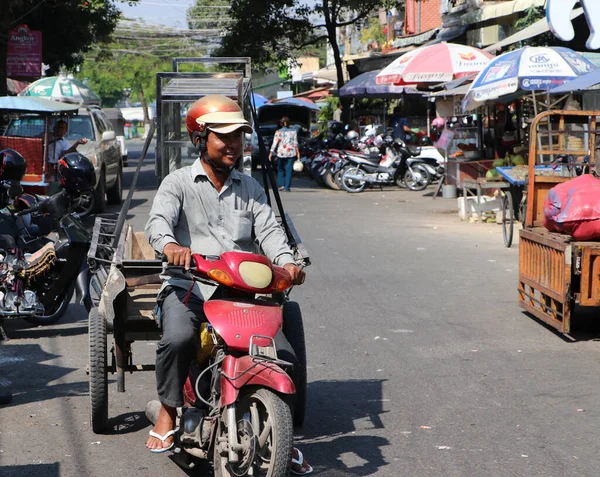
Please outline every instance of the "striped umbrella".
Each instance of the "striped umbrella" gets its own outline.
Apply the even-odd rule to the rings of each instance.
[[[443,83],[480,72],[489,62],[493,56],[479,49],[468,46],[444,42],[439,44],[431,45],[418,48],[396,59],[378,74],[376,80],[377,84],[389,84],[402,85],[424,83]]]
[[[80,81],[74,79],[61,76],[43,78],[32,83],[24,90],[18,94],[22,96],[34,96],[43,97],[64,102],[91,105],[100,105],[102,99],[87,86]]]

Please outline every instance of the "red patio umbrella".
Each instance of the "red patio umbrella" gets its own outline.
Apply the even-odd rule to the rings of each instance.
[[[488,63],[494,57],[487,52],[468,46],[444,42],[439,44],[431,45],[418,48],[396,59],[378,74],[376,80],[377,84],[388,84],[403,85],[423,83],[442,83],[480,72]]]

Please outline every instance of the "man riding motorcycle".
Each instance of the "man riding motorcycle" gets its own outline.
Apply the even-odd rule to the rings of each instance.
[[[200,156],[192,166],[180,169],[168,175],[161,184],[156,194],[145,231],[150,243],[156,251],[165,255],[170,265],[181,266],[189,271],[192,253],[217,256],[227,251],[258,252],[256,245],[276,264],[283,267],[290,273],[294,284],[299,285],[304,282],[305,274],[295,263],[285,235],[268,204],[265,192],[254,179],[235,170],[235,166],[243,151],[242,133],[251,133],[252,129],[245,119],[239,106],[235,101],[220,95],[209,95],[195,102],[187,112],[186,125],[193,145],[200,148]],[[157,349],[156,372],[158,394],[162,409],[145,445],[153,452],[164,452],[172,447],[177,407],[183,406],[183,388],[194,353],[200,324],[206,320],[203,309],[203,302],[219,295],[220,289],[211,284],[194,282],[189,274],[169,270],[163,277],[163,286],[157,300],[163,335]],[[297,362],[291,347],[281,331],[275,339],[278,351],[285,360]],[[312,470],[296,449],[292,474],[307,475]]]

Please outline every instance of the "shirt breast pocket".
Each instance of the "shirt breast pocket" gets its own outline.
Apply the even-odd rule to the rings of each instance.
[[[252,214],[250,211],[246,211],[234,210],[232,213],[232,240],[235,242],[244,241],[248,241],[252,239]]]

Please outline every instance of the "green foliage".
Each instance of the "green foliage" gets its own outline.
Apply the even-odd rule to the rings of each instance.
[[[386,41],[386,36],[383,30],[383,26],[379,22],[379,18],[370,18],[368,22],[368,27],[361,32],[361,41],[364,45],[375,42],[381,47]]]
[[[526,11],[525,16],[516,21],[515,24],[517,31],[523,30],[523,29],[532,25],[545,17],[545,9],[542,7],[536,7],[532,6]],[[544,46],[556,44],[556,39],[550,31],[542,34],[515,44],[510,46],[507,51],[515,50],[525,46]]]
[[[335,97],[326,97],[327,104],[322,107],[319,113],[318,118],[318,122],[324,122],[328,121],[333,120],[333,113],[337,108],[340,102],[339,98]]]
[[[95,43],[105,41],[114,30],[120,15],[115,1],[107,0],[4,0],[2,4],[2,11],[0,15],[0,95],[6,93],[6,37],[9,30],[20,24],[27,24],[31,30],[41,30],[43,37],[42,61],[50,67],[48,75],[56,74],[61,67],[71,69],[82,63],[84,55]],[[139,0],[128,0],[128,3],[134,3]]]
[[[300,52],[309,44],[317,44],[326,40],[332,48],[338,71],[338,88],[343,85],[342,67],[336,35],[338,28],[365,18],[375,8],[381,5],[381,0],[316,0],[312,5],[296,0],[231,0],[230,16],[232,21],[227,28],[221,47],[216,54],[222,56],[251,56],[255,65],[264,70],[270,67],[276,67],[290,58],[297,58]],[[323,24],[314,24],[314,17],[324,20]]]
[[[311,38],[312,29],[307,17],[297,14],[303,11],[296,0],[269,0],[258,2],[250,0],[232,0],[230,13],[231,21],[222,40],[221,48],[216,52],[216,56],[248,56],[252,57],[253,64],[262,69],[270,67],[277,67],[287,62],[288,58],[295,57],[296,49]]]
[[[135,100],[147,104],[156,99],[156,73],[160,71],[171,71],[171,61],[146,55],[116,54],[109,49],[105,49],[98,52],[95,58],[86,61],[77,77],[83,81],[103,99],[103,106],[108,107],[113,106],[128,94]]]

